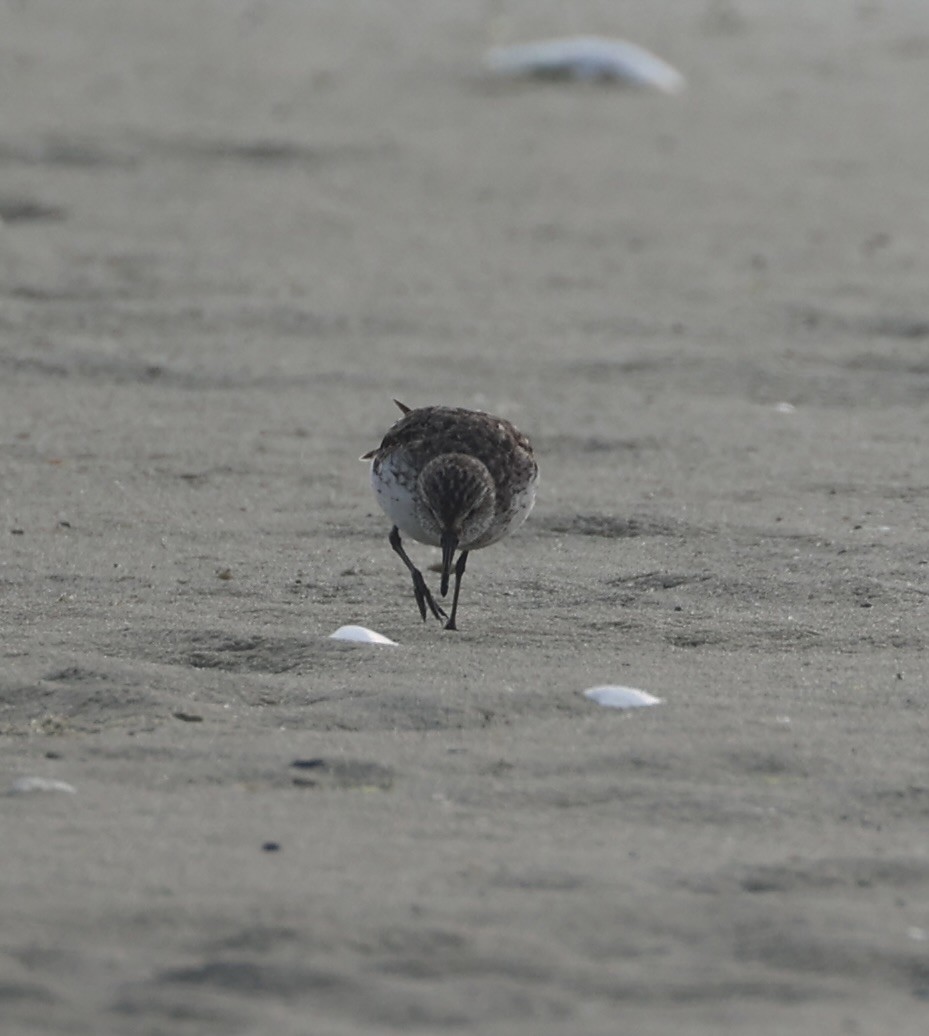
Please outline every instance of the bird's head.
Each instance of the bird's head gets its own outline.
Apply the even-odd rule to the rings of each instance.
[[[467,454],[450,453],[433,458],[423,468],[418,477],[420,495],[426,510],[436,525],[443,553],[441,591],[443,597],[447,592],[454,551],[467,548],[478,540],[491,523],[495,512],[496,493],[493,480],[486,466],[476,458]]]

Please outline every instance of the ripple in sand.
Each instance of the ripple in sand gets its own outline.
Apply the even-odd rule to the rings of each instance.
[[[9,790],[9,794],[13,795],[40,792],[61,792],[71,794],[77,793],[75,787],[63,781],[34,776],[23,776],[14,781]]]

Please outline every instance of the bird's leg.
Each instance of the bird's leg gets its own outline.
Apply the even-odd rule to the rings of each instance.
[[[465,570],[468,555],[468,551],[462,551],[460,554],[455,566],[455,582],[451,614],[445,626],[446,630],[458,630],[455,622],[457,610],[461,580]]]
[[[455,551],[458,546],[459,539],[453,532],[444,532],[441,538],[442,560],[442,567],[440,587],[441,596],[445,598],[448,591],[449,580],[452,568],[452,563]]]
[[[412,577],[415,598],[423,621],[426,621],[426,605],[435,617],[440,620],[447,617],[443,609],[437,605],[421,573],[415,566],[408,556],[403,548],[398,526],[394,526],[389,536],[389,542],[392,548],[399,556],[408,569]]]

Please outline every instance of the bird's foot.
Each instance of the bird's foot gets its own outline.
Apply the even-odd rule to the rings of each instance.
[[[434,617],[439,620],[447,619],[447,614],[436,602],[421,573],[417,569],[413,574],[413,583],[415,599],[424,623],[427,617],[427,607]]]

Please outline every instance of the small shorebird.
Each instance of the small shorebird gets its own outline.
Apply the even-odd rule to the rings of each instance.
[[[388,540],[411,574],[416,603],[424,622],[427,608],[438,619],[447,619],[445,629],[455,630],[460,587],[469,552],[495,543],[519,527],[533,508],[538,470],[528,438],[506,420],[478,411],[440,406],[412,409],[395,400],[404,415],[386,434],[379,448],[366,453],[361,460],[372,460],[371,483],[380,505],[394,524]],[[440,593],[446,597],[456,551],[460,552],[454,567],[455,582],[450,616],[437,604],[422,575],[404,551],[400,531],[422,543],[442,548]]]

